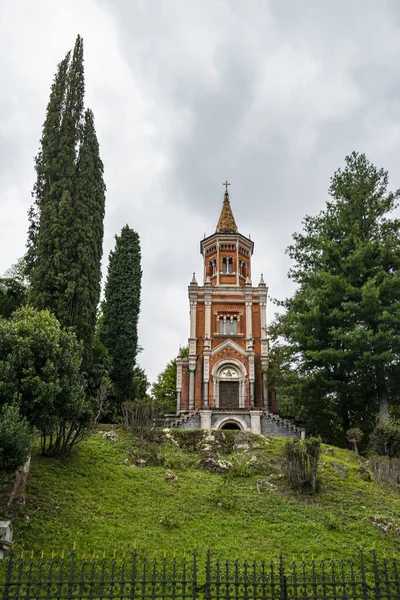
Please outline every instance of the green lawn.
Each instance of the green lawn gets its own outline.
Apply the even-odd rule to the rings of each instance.
[[[119,442],[112,442],[96,432],[83,442],[71,457],[62,461],[34,455],[27,490],[26,507],[6,509],[8,490],[3,490],[0,499],[0,519],[13,518],[16,548],[48,552],[68,551],[75,543],[79,553],[122,552],[131,549],[135,542],[141,554],[156,555],[189,552],[196,546],[200,553],[209,548],[216,555],[226,557],[256,558],[277,556],[282,550],[287,556],[344,557],[352,556],[358,548],[373,549],[391,555],[400,551],[400,536],[393,532],[385,533],[373,525],[371,518],[378,514],[385,522],[400,524],[400,492],[363,480],[358,473],[359,463],[353,452],[334,448],[334,455],[323,454],[320,463],[320,492],[314,496],[301,496],[289,491],[281,474],[281,455],[283,440],[273,438],[258,454],[264,473],[233,477],[207,472],[196,467],[197,456],[193,451],[172,449],[164,463],[175,465],[174,471],[178,476],[178,482],[165,482],[166,466],[131,467],[132,455],[148,458],[149,447],[118,429]],[[258,492],[257,481],[268,477],[274,488]],[[344,478],[331,464],[348,469]]]

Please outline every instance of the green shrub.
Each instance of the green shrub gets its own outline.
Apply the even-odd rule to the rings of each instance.
[[[14,470],[25,463],[31,451],[31,429],[26,419],[21,418],[17,405],[4,405],[1,410],[0,417],[0,475],[4,475]]]
[[[303,440],[293,438],[287,441],[284,447],[284,453],[286,465],[286,474],[288,482],[291,488],[298,491],[311,491],[315,494],[317,487],[317,476],[318,464],[321,447],[321,442],[320,438],[311,437]]]
[[[253,467],[254,463],[249,456],[242,452],[235,452],[230,458],[230,462],[232,463],[232,467],[229,472],[229,477],[249,477],[255,473]]]
[[[370,442],[372,451],[381,456],[388,456],[390,459],[395,457],[400,458],[400,425],[393,423],[386,423],[384,424],[380,424],[376,427],[371,435]]]

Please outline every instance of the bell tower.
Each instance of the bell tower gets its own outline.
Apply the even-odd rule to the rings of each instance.
[[[268,290],[262,275],[258,285],[253,288],[251,262],[255,242],[239,233],[233,214],[228,189],[229,184],[226,180],[222,207],[215,231],[200,242],[200,252],[203,258],[203,280],[200,286],[194,274],[188,290],[190,309],[189,355],[185,357],[181,356],[177,358],[177,414],[193,417],[193,427],[250,429],[257,433],[262,433],[262,415],[276,410],[274,399],[269,400],[267,382],[268,352],[266,311]]]

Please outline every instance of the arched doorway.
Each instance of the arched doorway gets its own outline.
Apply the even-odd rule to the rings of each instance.
[[[228,421],[222,425],[220,429],[223,430],[240,430],[242,429],[238,423],[232,421]]]
[[[225,365],[218,371],[219,387],[219,408],[228,408],[230,409],[239,407],[239,383],[240,375],[238,369],[232,365]]]
[[[246,422],[241,416],[235,415],[225,416],[218,419],[216,423],[213,425],[213,429],[221,430],[223,429],[246,430],[250,430],[249,426]]]

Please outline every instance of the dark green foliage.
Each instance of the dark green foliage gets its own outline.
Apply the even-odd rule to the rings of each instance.
[[[48,311],[38,311],[32,308],[21,308],[14,312],[10,319],[0,319],[0,405],[17,403],[22,416],[41,433],[42,452],[64,455],[79,441],[89,425],[91,413],[90,406],[84,395],[82,377],[80,373],[81,357],[81,348],[74,334],[61,328],[56,318]]]
[[[176,387],[176,380],[177,374],[176,359],[169,362],[164,370],[157,376],[157,380],[153,384],[151,391],[152,396],[154,397],[158,405],[162,406],[165,414],[171,414],[176,412],[176,394],[177,396]]]
[[[83,114],[84,103],[83,39],[78,36],[72,56],[68,54],[60,65],[52,88],[42,135],[40,152],[36,158],[37,180],[34,189],[34,204],[31,210],[27,260],[31,283],[31,297],[34,305],[40,309],[51,308],[63,327],[73,327],[77,336],[83,343],[83,369],[87,369],[90,364],[97,306],[100,294],[101,265],[105,195],[105,186],[103,180],[103,166],[100,158],[92,111],[88,110]]]
[[[398,383],[400,348],[400,249],[399,220],[392,217],[399,194],[388,191],[388,176],[385,171],[377,169],[362,155],[354,153],[346,158],[346,169],[337,171],[331,181],[330,192],[331,198],[325,210],[315,217],[307,216],[303,223],[305,232],[294,235],[294,243],[288,251],[295,264],[289,276],[300,285],[295,295],[284,303],[287,312],[280,318],[280,334],[287,340],[291,354],[291,362],[299,377],[288,385],[289,391],[297,400],[309,430],[320,432],[325,438],[343,444],[345,431],[356,426],[368,433],[372,431],[378,414],[384,421],[388,416],[388,403],[398,403],[399,391]]]
[[[54,80],[46,113],[46,118],[43,126],[39,152],[35,159],[35,165],[37,176],[33,191],[34,202],[29,211],[29,217],[30,225],[28,235],[28,249],[26,257],[27,269],[30,276],[37,263],[38,245],[38,236],[42,209],[50,200],[50,192],[60,176],[59,171],[58,156],[60,148],[60,131],[64,107],[67,82],[68,67],[70,62],[70,51],[59,65]]]
[[[15,278],[8,277],[0,278],[0,317],[9,318],[14,311],[25,303],[27,298],[27,290],[25,284],[21,281]]]
[[[284,447],[284,454],[286,465],[286,475],[291,488],[300,492],[309,491],[315,493],[317,489],[317,476],[318,464],[321,448],[321,439],[311,437],[304,440],[299,440],[293,438],[287,441]]]
[[[122,403],[135,398],[135,369],[138,350],[138,321],[140,309],[141,281],[142,274],[141,267],[141,257],[139,235],[126,225],[116,239],[115,249],[110,252],[107,279],[105,289],[105,300],[103,304],[103,329],[102,338],[111,358],[112,367],[110,375],[114,390],[116,407],[119,412]],[[139,384],[141,394],[143,385]]]
[[[135,399],[144,399],[148,398],[148,390],[150,386],[150,383],[144,370],[139,365],[135,365],[133,374],[134,388],[135,392],[134,395]]]
[[[92,345],[96,322],[96,311],[100,296],[101,264],[103,236],[103,225],[105,206],[105,186],[103,180],[103,166],[99,153],[99,147],[94,126],[93,112],[87,109],[85,116],[83,135],[76,168],[73,209],[73,218],[69,233],[71,237],[69,243],[74,252],[71,256],[66,294],[69,301],[67,318],[70,326],[74,326],[78,336],[84,343],[86,361],[90,362],[90,352]]]
[[[4,404],[0,410],[0,477],[7,473],[12,472],[17,468],[25,463],[31,451],[32,431],[28,421],[20,416],[19,407],[15,404]]]
[[[391,458],[395,457],[400,458],[400,428],[399,424],[387,422],[389,423],[379,423],[377,427],[374,430],[370,438],[371,449],[379,455]]]
[[[176,413],[176,398],[177,394],[176,389],[176,382],[177,372],[176,359],[173,359],[168,363],[163,371],[157,376],[157,381],[152,385],[151,394],[155,399],[165,414],[171,413]],[[186,346],[180,349],[180,356],[184,357],[188,356],[189,347]]]

